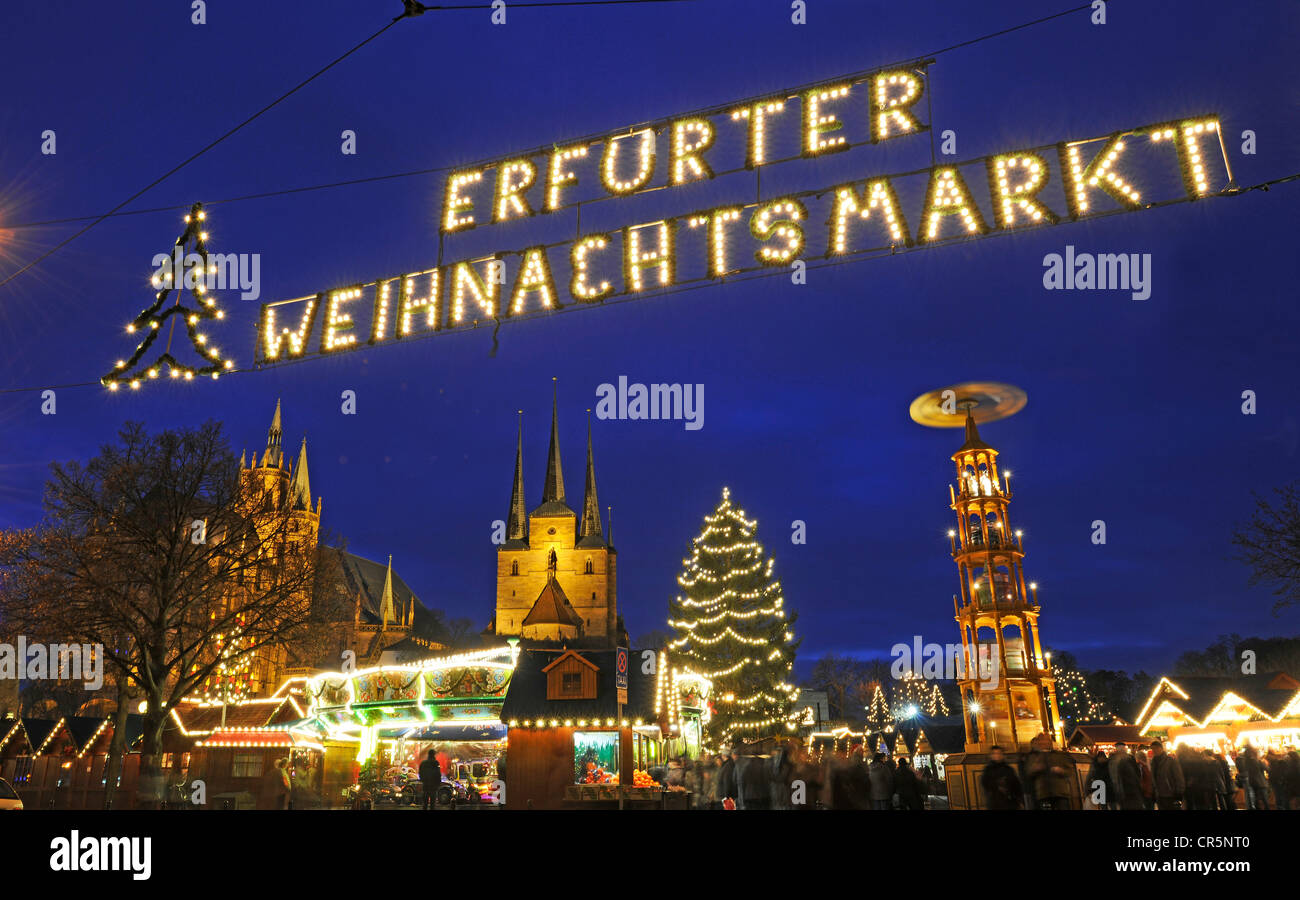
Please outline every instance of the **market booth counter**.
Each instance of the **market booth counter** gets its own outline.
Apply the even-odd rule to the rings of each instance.
[[[665,700],[672,688],[672,671],[665,653],[658,651],[633,651],[629,657],[636,662],[628,666],[626,703],[619,704],[616,673],[618,650],[543,650],[522,650],[502,715],[508,726],[507,807],[513,809],[617,808],[621,799],[624,808],[687,808],[688,793],[665,790],[651,780],[645,771],[664,760],[665,741],[680,728],[671,718],[673,706]],[[644,653],[655,654],[652,661]]]

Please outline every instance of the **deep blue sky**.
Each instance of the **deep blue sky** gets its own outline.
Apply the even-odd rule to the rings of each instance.
[[[969,378],[1012,382],[1029,392],[1024,413],[983,430],[1016,475],[1012,520],[1027,533],[1027,573],[1041,583],[1044,639],[1090,666],[1156,669],[1221,633],[1295,634],[1298,614],[1271,615],[1271,599],[1231,557],[1230,532],[1261,493],[1297,477],[1297,185],[812,272],[805,288],[777,279],[727,285],[506,327],[495,359],[485,331],[222,379],[111,395],[97,387],[60,390],[56,416],[41,416],[39,393],[0,394],[0,527],[34,524],[47,462],[89,456],[128,417],[159,427],[223,419],[234,447],[261,448],[276,397],[283,398],[287,448],[308,434],[313,491],[324,496],[325,522],[361,554],[394,563],[424,603],[487,624],[494,598],[491,521],[507,515],[517,409],[524,408],[529,506],[540,499],[552,375],[559,376],[564,458],[574,504],[582,493],[583,412],[606,380],[704,383],[706,427],[690,433],[674,422],[597,422],[595,436],[601,502],[615,507],[620,609],[634,635],[662,625],[682,556],[725,483],[758,524],[799,620],[805,662],[825,652],[878,656],[897,641],[957,639],[950,612],[957,573],[947,555],[947,485],[959,433],[924,430],[907,419],[908,402],[921,391]],[[1047,14],[1067,4],[810,2],[809,25],[792,27],[785,0],[700,0],[694,4],[510,11],[507,27],[491,27],[485,11],[432,13],[399,26],[136,203],[152,207],[472,161],[901,60]],[[143,0],[121,5],[8,0],[1,25],[0,225],[104,211],[395,15],[399,2],[209,3],[209,25],[190,26],[188,3]],[[959,159],[1210,111],[1221,115],[1239,183],[1250,184],[1297,170],[1297,9],[1293,3],[1112,2],[1106,27],[1091,26],[1084,13],[941,56],[932,70],[935,127],[958,132]],[[92,381],[133,346],[121,329],[148,300],[149,260],[176,237],[179,212],[113,218],[0,292],[1,387]],[[213,250],[262,253],[263,299],[288,298],[433,263],[443,179],[427,177],[213,207]],[[1140,304],[1123,293],[1044,292],[1041,259],[1069,243],[1081,250],[1153,254],[1154,295]],[[0,273],[6,273],[70,232],[66,224],[0,236]],[[247,364],[258,304],[227,298],[220,346]],[[919,137],[867,162],[892,172],[928,165],[928,142]],[[357,131],[359,155],[340,155],[339,132]],[[339,414],[342,390],[358,391],[359,415]],[[39,154],[43,130],[57,130],[58,156]],[[1258,155],[1240,155],[1241,130],[1257,132]],[[1258,415],[1240,414],[1242,390],[1258,392]],[[789,543],[791,520],[807,521],[807,545]],[[1092,545],[1090,523],[1107,521],[1108,544]]]

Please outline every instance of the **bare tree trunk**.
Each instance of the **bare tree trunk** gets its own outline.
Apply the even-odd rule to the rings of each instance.
[[[139,775],[137,785],[136,808],[160,809],[164,798],[161,765],[161,743],[167,714],[163,706],[162,690],[157,689],[147,691],[147,706],[141,744]]]
[[[122,770],[126,747],[126,732],[130,698],[129,690],[125,682],[125,677],[119,674],[116,679],[117,692],[116,707],[114,713],[113,734],[105,767],[105,792],[104,809],[112,809]]]

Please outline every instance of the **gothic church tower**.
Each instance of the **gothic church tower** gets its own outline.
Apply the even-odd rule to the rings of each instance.
[[[492,630],[496,636],[516,636],[529,640],[604,647],[616,646],[621,628],[616,605],[616,552],[603,533],[596,489],[590,421],[588,425],[585,491],[580,515],[567,504],[558,437],[558,401],[553,397],[552,423],[545,480],[540,504],[525,515],[522,449],[522,416],[517,442],[514,478],[505,542],[498,548],[496,609]]]

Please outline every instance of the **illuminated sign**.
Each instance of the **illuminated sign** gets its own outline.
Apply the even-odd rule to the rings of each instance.
[[[446,178],[441,208],[438,258],[426,267],[262,306],[257,336],[259,366],[332,354],[671,291],[693,285],[811,268],[1208,197],[1231,175],[1217,117],[1209,115],[1138,126],[960,161],[936,162],[931,141],[929,165],[891,174],[877,173],[871,159],[853,163],[860,176],[808,189],[764,191],[762,173],[779,165],[819,173],[840,154],[858,148],[869,157],[885,141],[928,134],[928,62],[865,73],[757,97],[458,169]],[[454,255],[447,247],[486,230],[551,217],[567,223],[564,240],[524,240],[512,248]],[[608,201],[621,202],[637,194],[664,206],[687,196],[672,215],[606,225]],[[757,182],[747,199],[698,207],[700,184],[734,175]]]

